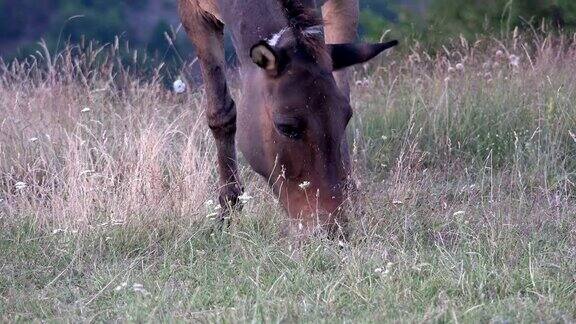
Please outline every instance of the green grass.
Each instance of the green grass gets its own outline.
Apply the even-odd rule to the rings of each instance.
[[[380,321],[387,320],[410,321],[572,321],[575,315],[576,271],[573,225],[576,214],[567,215],[567,220],[545,222],[524,227],[505,225],[506,214],[496,209],[484,226],[475,223],[481,210],[434,221],[437,211],[422,207],[389,209],[385,206],[372,206],[380,211],[369,228],[370,234],[357,233],[349,247],[341,248],[332,241],[313,240],[298,252],[291,252],[278,235],[278,220],[261,215],[257,217],[243,216],[229,231],[214,232],[210,222],[144,231],[140,228],[107,228],[80,234],[59,234],[43,233],[26,227],[3,234],[0,240],[2,250],[0,274],[1,311],[3,320],[130,321],[180,320],[241,321]],[[142,284],[146,292],[134,291],[133,284]]]
[[[576,70],[573,47],[549,40],[512,39],[469,48],[463,45],[437,57],[427,58],[423,52],[388,57],[377,72],[357,72],[353,103],[356,113],[349,127],[356,176],[361,194],[351,213],[353,234],[347,247],[315,236],[300,247],[279,234],[285,215],[262,180],[243,163],[242,177],[253,198],[225,231],[219,231],[213,219],[215,188],[214,146],[200,109],[200,92],[191,92],[178,96],[167,91],[159,80],[135,80],[113,60],[114,54],[94,53],[103,63],[100,67],[79,68],[66,50],[52,59],[53,70],[18,64],[9,67],[0,64],[0,302],[0,322],[171,321],[256,322],[576,322]],[[511,67],[501,50],[522,56],[521,66]],[[464,61],[464,70],[448,71],[449,67]]]

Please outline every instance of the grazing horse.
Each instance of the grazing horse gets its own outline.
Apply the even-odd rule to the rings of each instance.
[[[243,190],[238,173],[236,153],[236,138],[240,150],[254,170],[268,180],[270,185],[289,216],[288,233],[308,235],[319,227],[335,235],[348,222],[342,206],[346,198],[350,172],[350,160],[345,130],[353,112],[350,106],[347,67],[367,61],[386,49],[396,45],[396,41],[380,44],[350,44],[355,40],[358,18],[358,0],[327,0],[317,3],[313,0],[179,0],[179,12],[186,31],[196,47],[205,85],[206,112],[208,124],[216,141],[219,179],[219,199],[224,217],[236,205]],[[230,31],[239,61],[242,97],[237,106],[232,98],[226,81],[223,33],[225,24]],[[322,18],[316,6],[322,5]]]

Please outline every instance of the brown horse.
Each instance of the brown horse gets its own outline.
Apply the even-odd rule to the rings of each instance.
[[[219,201],[225,214],[236,205],[243,190],[238,174],[235,143],[237,132],[239,148],[253,169],[267,179],[289,216],[289,231],[307,235],[317,228],[324,228],[334,235],[348,220],[342,208],[349,182],[350,162],[345,130],[352,115],[349,99],[348,77],[345,68],[349,66],[367,61],[386,49],[395,45],[397,41],[381,44],[349,44],[355,39],[358,19],[358,0],[327,0],[321,2],[324,20],[320,17],[314,0],[179,0],[179,8],[184,27],[196,47],[204,80],[208,123],[216,142],[220,185]],[[240,64],[242,99],[237,107],[231,96],[226,82],[223,42],[224,24],[229,28]]]

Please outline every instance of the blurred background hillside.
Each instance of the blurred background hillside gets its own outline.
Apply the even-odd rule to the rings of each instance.
[[[131,48],[147,54],[149,62],[162,61],[170,64],[180,62],[193,56],[193,50],[179,26],[176,0],[0,0],[0,56],[6,60],[25,57],[36,52],[40,38],[46,40],[49,50],[55,52],[68,42],[77,43],[85,39],[96,40],[102,44],[114,41],[115,36],[119,35],[121,44],[129,43]],[[454,36],[505,32],[517,26],[527,28],[531,25],[539,25],[544,20],[552,26],[568,29],[576,24],[576,1],[571,0],[361,0],[361,38],[379,39],[386,30],[391,30],[392,36],[404,39],[416,38],[425,44],[436,44]]]

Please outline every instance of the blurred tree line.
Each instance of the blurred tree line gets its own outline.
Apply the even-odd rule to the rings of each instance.
[[[528,29],[532,26],[539,26],[542,22],[557,30],[570,31],[576,27],[576,0],[432,0],[389,2],[378,0],[365,0],[361,16],[361,24],[365,32],[364,36],[370,39],[379,39],[385,30],[391,30],[394,36],[402,38],[411,37],[415,38],[426,44],[434,46],[450,37],[461,34],[468,38],[481,34],[499,34],[508,32],[517,27]],[[380,15],[372,8],[382,8],[382,3],[390,3],[385,9],[396,13],[395,17],[388,19]],[[410,3],[421,3],[426,10],[419,12],[409,7]]]
[[[5,58],[24,57],[35,52],[38,47],[37,43],[41,38],[45,39],[49,49],[55,52],[62,48],[65,43],[78,43],[82,40],[95,40],[102,44],[112,42],[118,35],[122,42],[128,42],[133,49],[139,49],[146,52],[152,56],[156,55],[164,59],[174,59],[175,53],[169,50],[170,45],[165,35],[173,36],[174,32],[170,25],[177,22],[176,0],[0,0],[0,56]],[[191,46],[185,41],[185,37],[183,36],[173,42],[179,42],[183,49],[190,50]],[[162,14],[158,13],[158,8],[161,8]]]

